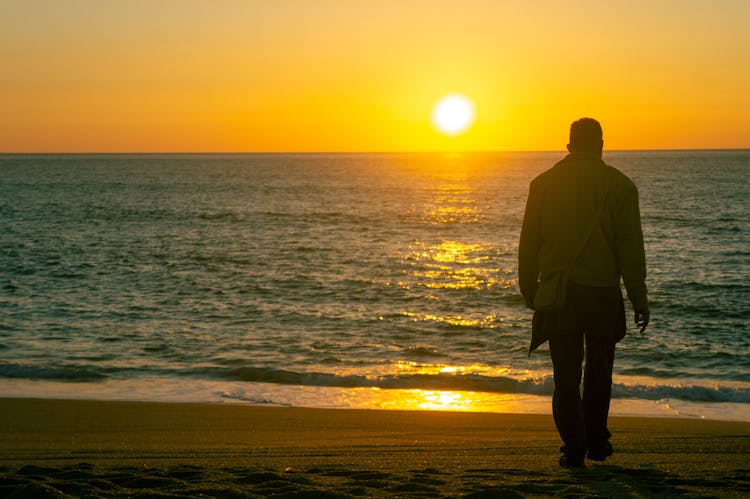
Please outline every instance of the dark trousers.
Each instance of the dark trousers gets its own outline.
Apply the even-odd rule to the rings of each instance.
[[[564,454],[583,457],[588,449],[601,447],[610,438],[607,423],[610,402],[615,345],[621,338],[624,325],[623,301],[619,288],[602,288],[583,286],[572,283],[568,287],[565,308],[550,318],[549,324],[554,326],[549,332],[549,342],[554,374],[553,412],[555,423],[564,444],[561,449]],[[581,397],[580,386],[583,374],[583,394]],[[585,369],[581,368],[585,357]]]

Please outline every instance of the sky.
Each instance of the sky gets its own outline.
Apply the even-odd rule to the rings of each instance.
[[[308,152],[564,150],[570,122],[587,115],[601,121],[607,149],[663,149],[750,148],[750,2],[743,0],[480,1],[400,0],[0,0],[0,152]],[[432,127],[429,116],[437,100],[450,93],[460,93],[473,101],[477,118],[467,131],[453,137]]]

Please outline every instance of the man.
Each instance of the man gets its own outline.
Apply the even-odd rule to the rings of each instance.
[[[554,374],[553,416],[563,443],[560,465],[567,468],[584,466],[584,457],[601,462],[613,453],[607,423],[610,401],[615,344],[625,336],[625,314],[620,282],[622,278],[635,315],[635,322],[643,333],[650,319],[645,281],[646,270],[637,189],[628,177],[602,161],[603,140],[600,123],[590,118],[582,118],[571,125],[567,157],[531,181],[519,244],[519,285],[528,307],[532,309],[539,282],[560,269],[567,270],[567,283],[563,306],[554,310],[534,311],[531,351],[548,339]],[[584,344],[586,357],[582,398],[580,392]]]

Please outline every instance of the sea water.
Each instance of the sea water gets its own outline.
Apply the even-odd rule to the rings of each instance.
[[[0,396],[159,400],[344,407],[548,412],[553,383],[547,346],[528,356],[531,315],[519,293],[516,269],[518,238],[529,181],[564,156],[559,152],[538,153],[384,154],[115,155],[2,155],[0,165]],[[632,328],[616,351],[612,411],[616,414],[673,415],[750,420],[750,254],[749,151],[605,152],[605,160],[631,177],[639,188],[647,258],[652,321],[645,334]]]

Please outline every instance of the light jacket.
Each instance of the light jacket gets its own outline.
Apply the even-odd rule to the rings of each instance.
[[[518,268],[520,289],[527,303],[532,303],[540,276],[565,268],[569,265],[580,245],[580,241],[598,206],[604,205],[592,233],[570,270],[569,281],[588,286],[619,286],[622,277],[629,299],[635,308],[647,308],[646,269],[637,188],[629,178],[618,170],[604,163],[598,156],[584,153],[571,153],[553,167],[538,176],[531,182],[520,239]]]

